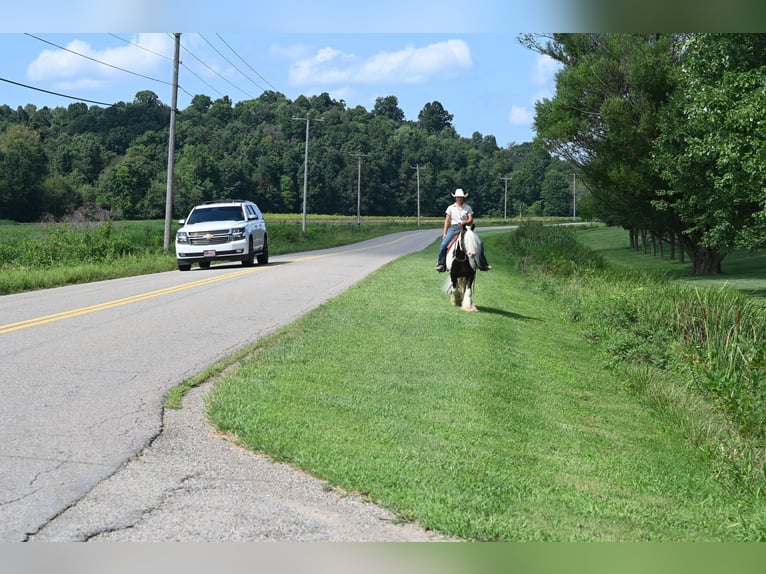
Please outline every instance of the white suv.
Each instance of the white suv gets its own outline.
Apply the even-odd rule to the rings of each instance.
[[[198,263],[200,268],[208,268],[213,260],[241,261],[242,265],[252,266],[256,258],[259,264],[268,264],[268,239],[266,225],[261,212],[254,202],[243,200],[223,200],[219,201],[206,202],[193,208],[186,219],[178,221],[182,226],[176,234],[175,247],[178,269],[182,271],[189,271],[193,263]]]

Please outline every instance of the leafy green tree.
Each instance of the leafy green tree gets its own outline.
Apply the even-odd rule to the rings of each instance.
[[[129,219],[141,218],[146,215],[141,208],[146,202],[146,195],[150,188],[154,174],[150,155],[144,147],[136,146],[131,149],[129,154],[104,173],[99,183],[100,195],[100,202],[102,206],[106,206],[118,216]]]
[[[418,124],[429,133],[436,134],[447,128],[452,126],[453,115],[448,113],[439,101],[426,103],[418,115]]]
[[[36,220],[42,212],[43,182],[48,170],[48,160],[37,132],[23,125],[11,124],[0,136],[0,218],[27,222]]]
[[[559,61],[564,66],[556,75],[556,96],[537,104],[535,121],[538,142],[550,152],[567,160],[588,180],[594,212],[606,222],[634,231],[641,230],[660,236],[670,234],[680,237],[684,226],[672,213],[660,211],[655,202],[664,183],[652,163],[654,141],[659,133],[659,117],[675,87],[675,70],[678,51],[678,36],[666,34],[557,34],[547,38],[547,44],[543,45],[537,36],[522,37],[522,43]]]
[[[697,34],[687,37],[679,54],[678,89],[662,117],[662,132],[656,143],[655,166],[667,183],[656,202],[658,207],[680,219],[684,226],[681,243],[692,256],[695,274],[720,273],[722,261],[727,253],[738,247],[753,249],[766,247],[766,143],[763,136],[766,123],[766,95],[763,88],[766,83],[766,37],[760,34]]]
[[[385,97],[377,97],[373,110],[373,114],[377,116],[384,116],[396,122],[402,122],[405,118],[404,113],[399,106],[398,98],[395,96],[389,96]]]
[[[575,208],[574,195],[575,180],[572,176],[572,166],[557,158],[551,160],[542,182],[540,197],[543,205],[542,216],[565,216],[572,215]]]

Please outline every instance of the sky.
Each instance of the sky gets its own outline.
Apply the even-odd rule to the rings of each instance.
[[[225,31],[181,32],[177,109],[184,110],[198,93],[210,96],[213,100],[227,96],[234,102],[256,98],[265,90],[279,91],[292,100],[327,92],[333,100],[345,102],[347,109],[360,105],[372,111],[377,97],[396,96],[406,119],[415,121],[426,103],[438,101],[453,118],[453,125],[461,137],[470,137],[475,132],[495,136],[500,146],[532,140],[534,101],[553,95],[554,62],[519,45],[515,34],[407,33],[336,34],[254,33]],[[151,89],[167,106],[172,103],[174,33],[121,33],[112,31],[99,33],[0,33],[0,52],[13,55],[0,61],[0,78],[9,81],[0,81],[0,103],[15,108],[29,104],[53,107],[84,101],[90,106],[133,101],[137,92]]]
[[[550,24],[534,11],[557,0],[517,4],[526,7],[523,19],[512,2],[477,0],[471,3],[448,0],[420,2],[389,0],[378,5],[345,1],[271,3],[261,6],[251,0],[229,0],[223,13],[210,9],[211,3],[188,0],[177,7],[186,14],[178,21],[164,12],[175,4],[136,0],[126,9],[98,14],[98,3],[90,0],[74,0],[61,7],[61,2],[36,3],[45,19],[31,13],[0,25],[0,103],[14,108],[27,105],[55,107],[82,101],[91,106],[133,101],[138,91],[151,90],[167,105],[172,103],[174,33],[180,33],[180,60],[177,108],[182,111],[196,94],[206,94],[214,100],[226,96],[234,102],[256,98],[265,90],[279,91],[291,100],[323,93],[351,108],[359,106],[372,110],[378,97],[396,96],[407,121],[415,121],[425,105],[437,100],[452,117],[452,124],[460,136],[493,135],[501,147],[533,140],[534,101],[553,95],[555,66],[551,60],[525,48],[517,40],[518,33],[535,31],[521,26]],[[151,6],[163,5],[159,13]]]
[[[0,19],[0,105],[66,106],[79,100],[96,106],[133,101],[138,91],[151,90],[167,105],[172,104],[174,33],[181,34],[178,109],[183,110],[197,93],[210,96],[214,100],[227,95],[234,103],[258,97],[264,90],[277,90],[291,100],[323,93],[351,108],[359,105],[371,111],[378,97],[396,96],[407,121],[415,121],[426,104],[438,101],[452,117],[452,124],[461,137],[470,137],[476,132],[494,136],[501,147],[533,140],[534,102],[554,96],[556,65],[551,60],[521,46],[517,35],[530,32],[613,31],[716,28],[722,32],[742,23],[726,18],[739,13],[733,6],[749,6],[748,0],[676,0],[677,12],[669,9],[666,0],[619,1],[609,0],[387,0],[377,2],[344,0],[294,0],[280,1],[229,0],[225,3],[196,0],[135,0],[113,4],[100,0],[39,0],[26,6],[19,2]],[[680,10],[688,2],[695,10]]]

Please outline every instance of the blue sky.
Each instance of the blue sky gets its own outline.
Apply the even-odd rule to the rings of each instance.
[[[195,94],[205,94],[214,99],[227,95],[235,102],[258,97],[265,89],[279,91],[291,99],[326,92],[349,107],[360,105],[371,111],[377,97],[396,96],[407,120],[415,120],[425,104],[438,100],[453,117],[453,125],[461,136],[469,137],[475,132],[495,136],[500,147],[533,140],[532,121],[535,101],[553,94],[555,65],[518,44],[517,33],[567,28],[562,11],[559,22],[540,12],[563,0],[543,0],[536,3],[480,0],[469,3],[447,0],[419,2],[392,0],[377,5],[342,0],[319,2],[291,1],[262,7],[250,0],[229,0],[223,13],[210,8],[212,3],[189,0],[183,3],[136,0],[127,7],[106,11],[92,0],[74,0],[62,8],[58,2],[35,4],[37,14],[16,15],[0,25],[0,78],[28,86],[0,81],[0,105],[67,106],[79,99],[102,103],[132,101],[137,91],[152,90],[166,105],[172,102],[173,33],[180,30],[182,47],[178,99],[179,110],[187,107]],[[73,96],[76,100],[40,90]]]

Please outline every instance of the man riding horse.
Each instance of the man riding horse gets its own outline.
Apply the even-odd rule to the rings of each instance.
[[[444,222],[443,237],[440,247],[436,271],[441,272],[446,271],[446,254],[448,246],[456,234],[465,226],[473,226],[473,211],[470,205],[465,202],[465,198],[469,196],[459,187],[452,195],[455,199],[455,203],[451,204],[446,210],[446,214]],[[483,244],[479,254],[479,269],[482,271],[487,271],[492,268],[487,262],[483,252]]]

